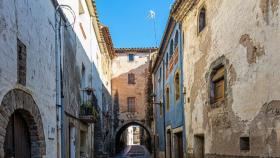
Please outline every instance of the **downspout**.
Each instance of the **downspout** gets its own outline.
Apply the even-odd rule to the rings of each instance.
[[[165,158],[166,158],[166,118],[165,103],[165,65],[166,67],[165,61],[163,56],[163,74],[162,72],[163,76],[163,112],[164,116],[163,117],[164,131],[164,148],[165,150],[164,155],[165,153]]]
[[[93,29],[94,32],[94,27],[92,27],[92,29],[91,28],[90,31],[90,36],[91,34],[90,42],[90,46],[91,62],[90,60],[91,64],[91,88],[93,88],[93,63],[94,65],[93,56],[92,41],[92,37],[95,37],[93,36],[92,35],[92,30]],[[94,132],[94,124],[91,124],[90,127],[90,133],[91,131],[90,136],[91,136],[90,139],[90,154],[92,158],[94,158],[94,134],[96,134],[92,132]],[[93,25],[93,18],[91,15],[90,20],[90,24]]]
[[[65,151],[63,148],[65,147],[64,132],[64,113],[63,98],[62,79],[62,66],[61,59],[62,61],[61,54],[61,21],[61,16],[57,14],[60,10],[60,6],[59,5],[56,7],[55,16],[55,52],[56,72],[56,97],[57,117],[57,146],[58,144],[57,151],[58,149],[57,154],[58,157],[65,158]],[[59,142],[60,139],[60,144]]]
[[[60,130],[61,130],[60,126],[61,122],[61,111],[60,113],[61,107],[61,87],[60,83],[61,79],[60,70],[60,53],[58,41],[58,35],[60,32],[61,17],[58,17],[57,12],[58,14],[58,8],[57,6],[55,13],[55,60],[56,78],[56,107],[57,115],[56,113],[57,121],[57,157],[61,157],[61,136]]]
[[[183,148],[185,151],[182,151],[185,153],[186,152],[186,147],[185,149],[187,141],[186,140],[185,127],[186,127],[185,122],[185,112],[184,108],[185,102],[184,104],[185,97],[186,93],[185,95],[184,81],[183,68],[184,70],[183,63],[184,58],[183,55],[183,41],[182,32],[183,32],[182,28],[182,24],[180,23],[179,22],[180,38],[180,56],[179,58],[181,70],[180,81],[181,81],[180,85],[181,89],[181,100],[183,115],[183,138],[184,138],[183,141]]]

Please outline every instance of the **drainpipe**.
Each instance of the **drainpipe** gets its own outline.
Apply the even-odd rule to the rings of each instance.
[[[180,22],[179,26],[180,34],[180,54],[179,58],[181,70],[180,81],[181,81],[180,85],[181,89],[181,100],[183,116],[183,149],[184,149],[183,151],[185,154],[186,150],[186,142],[185,121],[185,117],[184,102],[185,98],[184,100],[186,94],[185,93],[183,71],[184,67],[183,66],[184,55],[183,57],[183,48],[184,48],[183,44],[182,40],[183,42],[182,31],[183,31],[182,29],[182,25]]]
[[[163,74],[162,72],[163,76],[163,115],[165,116],[163,116],[164,132],[164,145],[165,153],[164,151],[165,157],[166,158],[166,118],[165,103],[165,68],[166,64],[163,56]]]
[[[61,80],[60,69],[60,53],[58,41],[58,35],[60,32],[60,27],[61,17],[57,17],[58,9],[59,8],[56,8],[55,15],[55,60],[56,78],[56,105],[57,117],[56,115],[57,121],[57,156],[60,157],[61,157],[61,137],[60,133],[61,115],[60,111],[61,109],[61,92],[60,94],[61,89],[60,80]]]
[[[61,10],[60,6],[59,4],[56,8],[55,15],[55,55],[56,75],[56,99],[57,119],[57,156],[63,158],[65,158],[65,150],[63,150],[65,141],[64,138],[64,112],[63,99],[62,80],[62,70],[61,59],[62,61],[61,54],[61,21],[62,23],[61,17],[59,13]]]

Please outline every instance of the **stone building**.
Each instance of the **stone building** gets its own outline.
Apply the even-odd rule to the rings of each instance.
[[[146,90],[148,70],[150,62],[151,53],[153,53],[158,49],[152,48],[123,48],[121,49],[115,49],[116,56],[113,60],[112,67],[112,92],[113,96],[115,113],[117,113],[117,117],[118,121],[115,127],[115,135],[114,137],[116,146],[119,143],[121,134],[131,125],[137,125],[141,126],[149,131],[149,135],[151,136],[151,131],[149,127],[145,125],[146,111],[146,107],[147,103],[146,98]]]
[[[279,0],[195,0],[175,1],[175,3],[172,9],[172,15],[176,21],[181,22],[183,41],[182,39],[184,71],[184,88],[186,89],[184,110],[185,116],[186,152],[186,156],[199,158],[208,157],[280,157],[280,143],[279,136],[280,128],[279,109],[280,105],[279,62],[280,58],[279,51],[280,31]]]
[[[1,103],[0,110],[1,129],[0,140],[0,157],[35,157],[94,157],[94,152],[100,149],[94,149],[94,144],[101,146],[102,153],[106,153],[110,149],[106,148],[111,140],[96,140],[94,131],[97,124],[104,121],[110,122],[105,116],[110,115],[111,103],[111,60],[114,55],[112,43],[108,29],[99,23],[94,1],[88,0],[74,1],[58,0],[36,1],[18,0],[12,1],[0,0],[0,46],[1,50],[0,57],[0,99]],[[105,129],[111,133],[112,125],[109,123]]]

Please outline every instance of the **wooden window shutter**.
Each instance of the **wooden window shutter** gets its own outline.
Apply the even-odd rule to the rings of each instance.
[[[212,81],[214,81],[214,82],[224,77],[225,71],[224,67],[222,67],[217,70],[216,71],[213,77],[212,76]]]

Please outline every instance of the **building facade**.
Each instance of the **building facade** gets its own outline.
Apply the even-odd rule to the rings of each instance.
[[[145,117],[146,103],[145,88],[146,88],[148,65],[149,67],[150,49],[116,49],[116,56],[113,60],[113,66],[112,88],[114,92],[118,91],[119,105],[119,110],[120,114],[119,118],[121,122],[125,122],[131,119],[139,120],[144,122]]]
[[[55,81],[56,77],[55,60],[55,44],[54,40],[55,34],[54,23],[54,17],[55,11],[53,1],[34,1],[27,3],[27,1],[7,1],[5,0],[0,2],[1,31],[0,32],[0,50],[1,48],[0,59],[1,62],[0,67],[0,88],[1,115],[0,119],[1,125],[1,148],[0,157],[11,157],[17,155],[24,157],[57,157],[57,131],[56,108],[56,88]],[[30,21],[37,21],[33,23],[27,23]],[[51,8],[52,12],[47,11]],[[37,10],[42,8],[40,12]]]
[[[153,69],[154,78],[155,108],[155,117],[156,151],[158,157],[183,157],[184,153],[184,117],[183,108],[184,98],[183,93],[184,89],[182,88],[183,80],[183,75],[181,75],[183,71],[182,63],[183,55],[182,57],[181,41],[181,37],[180,24],[175,21],[172,17],[170,17],[163,37],[155,63]]]
[[[200,158],[207,157],[280,157],[279,149],[280,145],[279,136],[279,104],[280,89],[279,81],[280,75],[278,70],[280,57],[278,53],[280,37],[279,26],[279,0],[250,0],[246,1],[238,0],[232,1],[218,0],[214,1],[206,0],[194,0],[192,1],[176,1],[172,10],[172,15],[182,26],[182,36],[184,72],[184,87],[186,90],[186,96],[184,108],[185,118],[186,149],[188,157]]]
[[[151,57],[150,55],[156,51],[156,48],[124,48],[120,49],[115,49],[116,56],[113,60],[112,69],[112,88],[114,104],[114,111],[118,120],[115,125],[115,145],[121,143],[119,139],[124,130],[131,125],[139,125],[146,129],[151,129],[145,124],[147,101],[147,97],[146,93],[149,70],[150,59]],[[147,130],[149,131],[149,135],[151,138],[151,130]]]
[[[96,157],[95,151],[100,151],[106,155],[109,151],[110,139],[105,139],[98,140],[95,136],[95,128],[99,122],[108,122],[105,131],[110,134],[112,128],[110,122],[111,96],[111,60],[114,55],[112,43],[109,32],[107,27],[101,25],[98,19],[94,1],[89,0],[73,1],[56,0],[42,1],[0,1],[1,29],[0,45],[1,51],[0,79],[1,123],[1,157],[47,157],[82,157]],[[95,144],[102,147],[94,149]],[[104,133],[101,138],[107,137]]]

